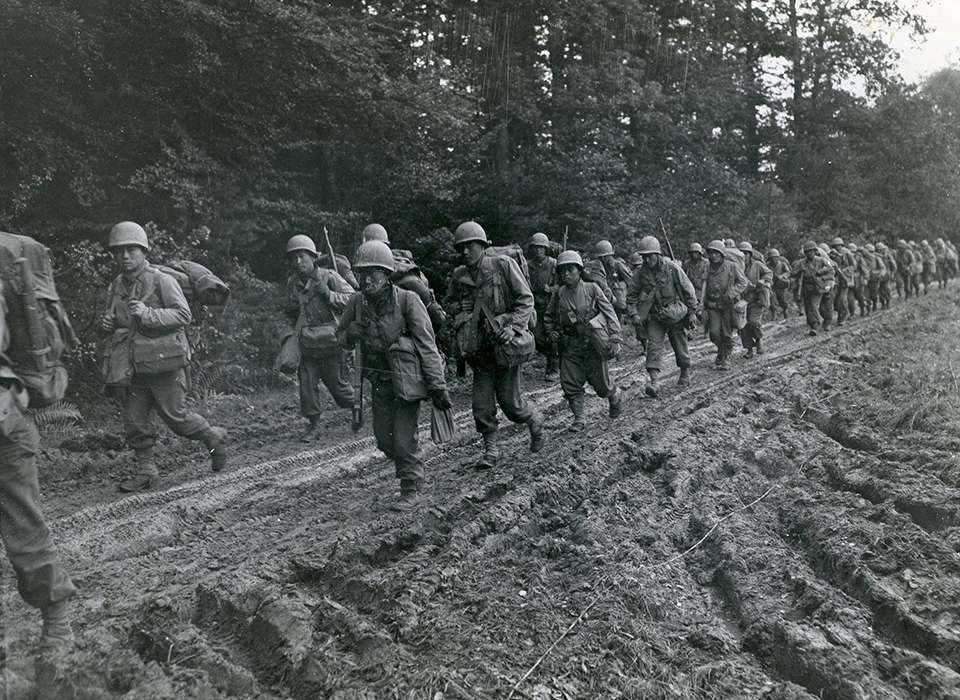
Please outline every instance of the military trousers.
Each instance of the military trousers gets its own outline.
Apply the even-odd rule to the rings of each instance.
[[[898,275],[898,294],[901,287],[903,288],[905,297],[910,298],[913,293],[912,275],[908,272],[903,272]]]
[[[402,481],[418,481],[423,479],[422,463],[420,455],[418,437],[418,421],[420,409],[420,401],[404,401],[396,398],[390,374],[374,371],[370,373],[373,429],[378,449],[394,462],[396,477]]]
[[[875,307],[880,298],[881,279],[874,277],[869,280],[866,289],[866,299],[872,307]]]
[[[837,325],[841,324],[849,317],[849,310],[847,301],[848,295],[848,287],[837,285],[833,291],[833,307],[836,314]]]
[[[612,387],[609,371],[608,362],[591,349],[582,347],[562,350],[560,357],[560,379],[561,387],[564,397],[569,400],[584,395],[584,384],[589,383],[599,397],[608,398]]]
[[[847,301],[848,303],[849,316],[854,316],[858,307],[862,315],[866,309],[865,304],[866,298],[864,293],[865,289],[864,285],[860,284],[849,288]]]
[[[822,324],[824,328],[828,328],[833,319],[833,311],[834,305],[832,292],[821,292],[815,289],[808,288],[803,290],[803,300],[806,319],[808,326],[813,330],[818,330]]]
[[[646,350],[645,359],[647,371],[662,371],[665,339],[668,339],[674,352],[677,366],[683,368],[690,366],[690,358],[686,330],[682,322],[671,323],[648,317],[643,327],[646,340]]]
[[[780,308],[783,312],[784,318],[786,318],[789,310],[789,287],[780,287],[773,290],[774,303],[772,304],[771,313],[774,318],[776,314],[776,308]]]
[[[339,350],[323,355],[310,357],[302,356],[298,370],[300,403],[302,416],[310,417],[319,415],[321,411],[319,384],[322,383],[340,408],[351,408],[354,400],[354,391],[350,376],[351,372],[347,353]]]
[[[37,430],[32,421],[15,408],[0,429],[0,537],[16,575],[18,590],[25,601],[34,608],[42,608],[68,599],[76,593],[76,588],[62,566],[39,506],[40,495],[36,459],[39,442]]]
[[[721,353],[729,352],[733,347],[733,338],[736,327],[734,321],[732,308],[722,309],[710,308],[706,310],[707,318],[707,326],[709,338],[717,347]]]
[[[935,277],[935,263],[924,262],[921,275],[924,289],[924,293],[926,293],[931,282],[933,282]]]
[[[153,375],[134,375],[123,396],[124,412],[123,420],[127,444],[137,452],[137,472],[157,477],[158,471],[151,454],[157,438],[157,432],[153,420],[153,414],[157,413],[170,430],[180,436],[194,440],[203,440],[211,430],[208,422],[198,413],[186,410],[186,375],[184,369]]]
[[[546,307],[542,308],[536,308],[538,321],[533,331],[534,338],[537,351],[545,356],[547,360],[547,367],[548,371],[556,367],[558,359],[558,350],[550,341],[546,332],[544,320],[546,311]]]
[[[763,320],[766,309],[764,304],[752,302],[748,304],[746,322],[744,326],[740,331],[740,336],[744,349],[752,349],[759,346],[762,341],[763,335]]]
[[[482,434],[495,433],[498,427],[497,409],[498,405],[509,420],[515,423],[526,423],[534,415],[521,396],[521,366],[501,367],[494,362],[492,350],[489,357],[475,357],[469,361],[473,373],[472,409],[477,431]]]
[[[892,299],[892,293],[890,281],[889,279],[883,279],[879,281],[878,288],[878,298],[881,304],[885,307],[889,307]]]

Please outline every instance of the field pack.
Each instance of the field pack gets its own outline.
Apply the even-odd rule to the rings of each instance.
[[[225,305],[230,295],[229,286],[207,268],[199,263],[185,260],[173,260],[164,265],[153,265],[154,268],[171,276],[177,281],[189,303],[210,307],[220,307]]]
[[[62,399],[67,387],[67,372],[60,359],[64,351],[72,349],[78,341],[57,291],[48,249],[44,245],[29,237],[0,232],[0,276],[3,286],[3,299],[6,309],[6,321],[10,342],[7,354],[12,369],[23,383],[28,395],[31,408],[40,408],[51,405]]]

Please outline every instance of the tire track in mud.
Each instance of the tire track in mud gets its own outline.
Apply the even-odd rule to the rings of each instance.
[[[623,417],[613,423],[598,417],[606,402],[588,402],[589,427],[575,445],[552,433],[543,454],[527,457],[523,426],[503,429],[505,464],[489,475],[464,475],[461,457],[476,445],[469,409],[456,414],[465,438],[443,452],[425,444],[426,465],[461,464],[428,475],[434,502],[421,517],[384,515],[376,510],[389,468],[369,437],[279,459],[76,513],[55,523],[62,542],[86,583],[97,581],[136,604],[151,573],[132,577],[118,588],[113,578],[141,566],[175,570],[184,559],[196,562],[189,576],[163,582],[164,593],[191,596],[198,582],[197,623],[210,635],[223,625],[240,630],[237,652],[248,655],[265,680],[277,682],[276,669],[283,668],[285,693],[327,690],[346,680],[379,682],[360,671],[331,676],[326,665],[295,650],[266,652],[250,626],[278,610],[314,629],[308,638],[348,668],[365,669],[376,659],[400,674],[404,664],[415,666],[404,648],[429,649],[424,630],[454,628],[431,611],[430,599],[448,594],[461,577],[476,580],[465,613],[456,616],[459,625],[482,620],[500,600],[484,601],[482,573],[514,546],[537,536],[536,552],[546,568],[534,592],[563,591],[556,608],[575,612],[591,590],[566,590],[556,580],[567,575],[590,582],[592,542],[630,543],[620,559],[602,565],[625,568],[623,581],[638,580],[633,562],[655,563],[678,551],[714,517],[737,502],[730,493],[704,495],[705,475],[682,469],[661,483],[644,471],[645,460],[667,453],[737,406],[723,406],[722,394],[739,384],[763,383],[771,373],[802,360],[812,349],[894,322],[906,307],[899,305],[890,313],[874,315],[812,340],[797,336],[801,327],[778,324],[768,339],[772,352],[726,373],[695,372],[691,388],[665,390],[661,400],[628,402]],[[703,581],[702,568],[685,560],[650,581],[642,593],[624,592],[628,612],[674,637],[689,620],[683,605],[677,610],[661,591],[680,590],[670,576],[681,576],[688,608],[699,609],[701,620],[727,619],[729,634],[720,634],[707,622],[680,636],[698,650],[683,667],[692,692],[707,685],[740,682],[756,690],[795,682],[814,692],[833,676],[785,670],[739,638],[751,639],[750,626],[712,581]],[[256,589],[265,580],[295,585],[305,599],[292,609],[243,607],[248,590],[202,568],[211,550],[228,550],[212,557]],[[611,653],[638,674],[658,675],[640,653],[644,644],[657,648],[656,634],[633,627]],[[470,697],[478,686],[500,695],[519,674],[514,667],[452,680]],[[528,394],[546,411],[551,428],[566,411],[558,386],[550,385]],[[657,434],[624,464],[622,444],[636,431]],[[625,397],[633,398],[643,358],[620,367],[617,383],[631,381]],[[102,573],[85,566],[93,552],[105,557]],[[711,345],[694,343],[695,363],[699,368]],[[729,665],[711,666],[718,651],[735,653]],[[536,650],[514,635],[506,648]],[[797,628],[784,626],[778,639],[788,641]],[[292,572],[273,560],[293,559]],[[619,523],[613,536],[604,532],[608,522]],[[721,475],[731,468],[720,461],[714,467]],[[136,543],[154,538],[160,549]],[[784,476],[768,469],[761,480]],[[670,538],[659,537],[657,528],[671,529]],[[557,621],[546,627],[556,633],[564,626]],[[165,547],[172,561],[154,555]],[[745,595],[741,608],[757,604]],[[738,542],[726,531],[721,542]],[[281,634],[279,648],[290,647]],[[561,658],[572,650],[557,648]]]

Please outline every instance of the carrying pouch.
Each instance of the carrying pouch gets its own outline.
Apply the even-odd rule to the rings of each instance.
[[[311,326],[305,326],[300,330],[299,339],[301,352],[305,355],[310,356],[330,354],[338,349],[336,334],[337,326],[336,322],[326,323],[326,324]]]
[[[190,361],[187,350],[179,332],[170,333],[151,338],[135,331],[132,337],[132,363],[135,374],[142,375],[154,375],[172,372],[186,367]]]
[[[300,344],[295,334],[291,331],[282,338],[280,345],[280,350],[275,360],[274,367],[275,370],[285,374],[296,374],[300,365],[301,355]]]
[[[689,311],[688,306],[678,299],[674,299],[660,309],[660,315],[662,319],[670,323],[678,323],[686,317]]]
[[[612,355],[612,350],[611,337],[607,325],[606,319],[602,314],[598,313],[587,322],[588,335],[591,348],[603,359],[611,359]]]
[[[395,398],[407,402],[417,401],[427,398],[428,394],[423,376],[420,358],[413,340],[405,336],[401,336],[388,348],[387,355],[390,366],[392,383]]]
[[[533,335],[527,327],[517,330],[511,327],[512,319],[512,314],[506,313],[496,317],[498,327],[510,327],[513,332],[511,339],[505,343],[496,339],[494,352],[496,364],[501,367],[511,367],[518,366],[533,358],[536,353],[536,343]]]
[[[747,318],[747,302],[741,299],[736,302],[733,306],[733,317],[736,328],[740,330],[745,327]]]

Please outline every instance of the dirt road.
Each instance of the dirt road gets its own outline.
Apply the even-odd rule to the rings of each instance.
[[[105,489],[117,467],[99,446],[70,453],[78,466],[45,480],[45,501],[62,552],[83,593],[77,604],[77,651],[40,665],[28,654],[36,631],[34,616],[7,586],[3,595],[6,691],[10,697],[409,697],[841,698],[960,697],[960,385],[954,366],[960,367],[960,292],[957,288],[920,298],[811,339],[799,321],[768,325],[768,355],[713,372],[711,346],[695,343],[693,385],[653,400],[643,397],[642,361],[630,356],[616,370],[628,398],[623,416],[610,422],[603,400],[588,399],[589,430],[573,439],[562,434],[569,417],[557,387],[531,381],[529,394],[548,414],[549,440],[542,454],[529,455],[525,429],[506,428],[505,463],[488,474],[469,469],[479,449],[468,410],[458,414],[464,440],[441,453],[426,444],[427,495],[418,511],[390,513],[397,487],[391,468],[366,436],[352,436],[342,413],[329,415],[326,447],[307,451],[289,437],[295,411],[261,415],[263,404],[226,396],[220,402],[240,443],[235,468],[214,477],[192,447],[174,446],[165,490],[122,498]]]

